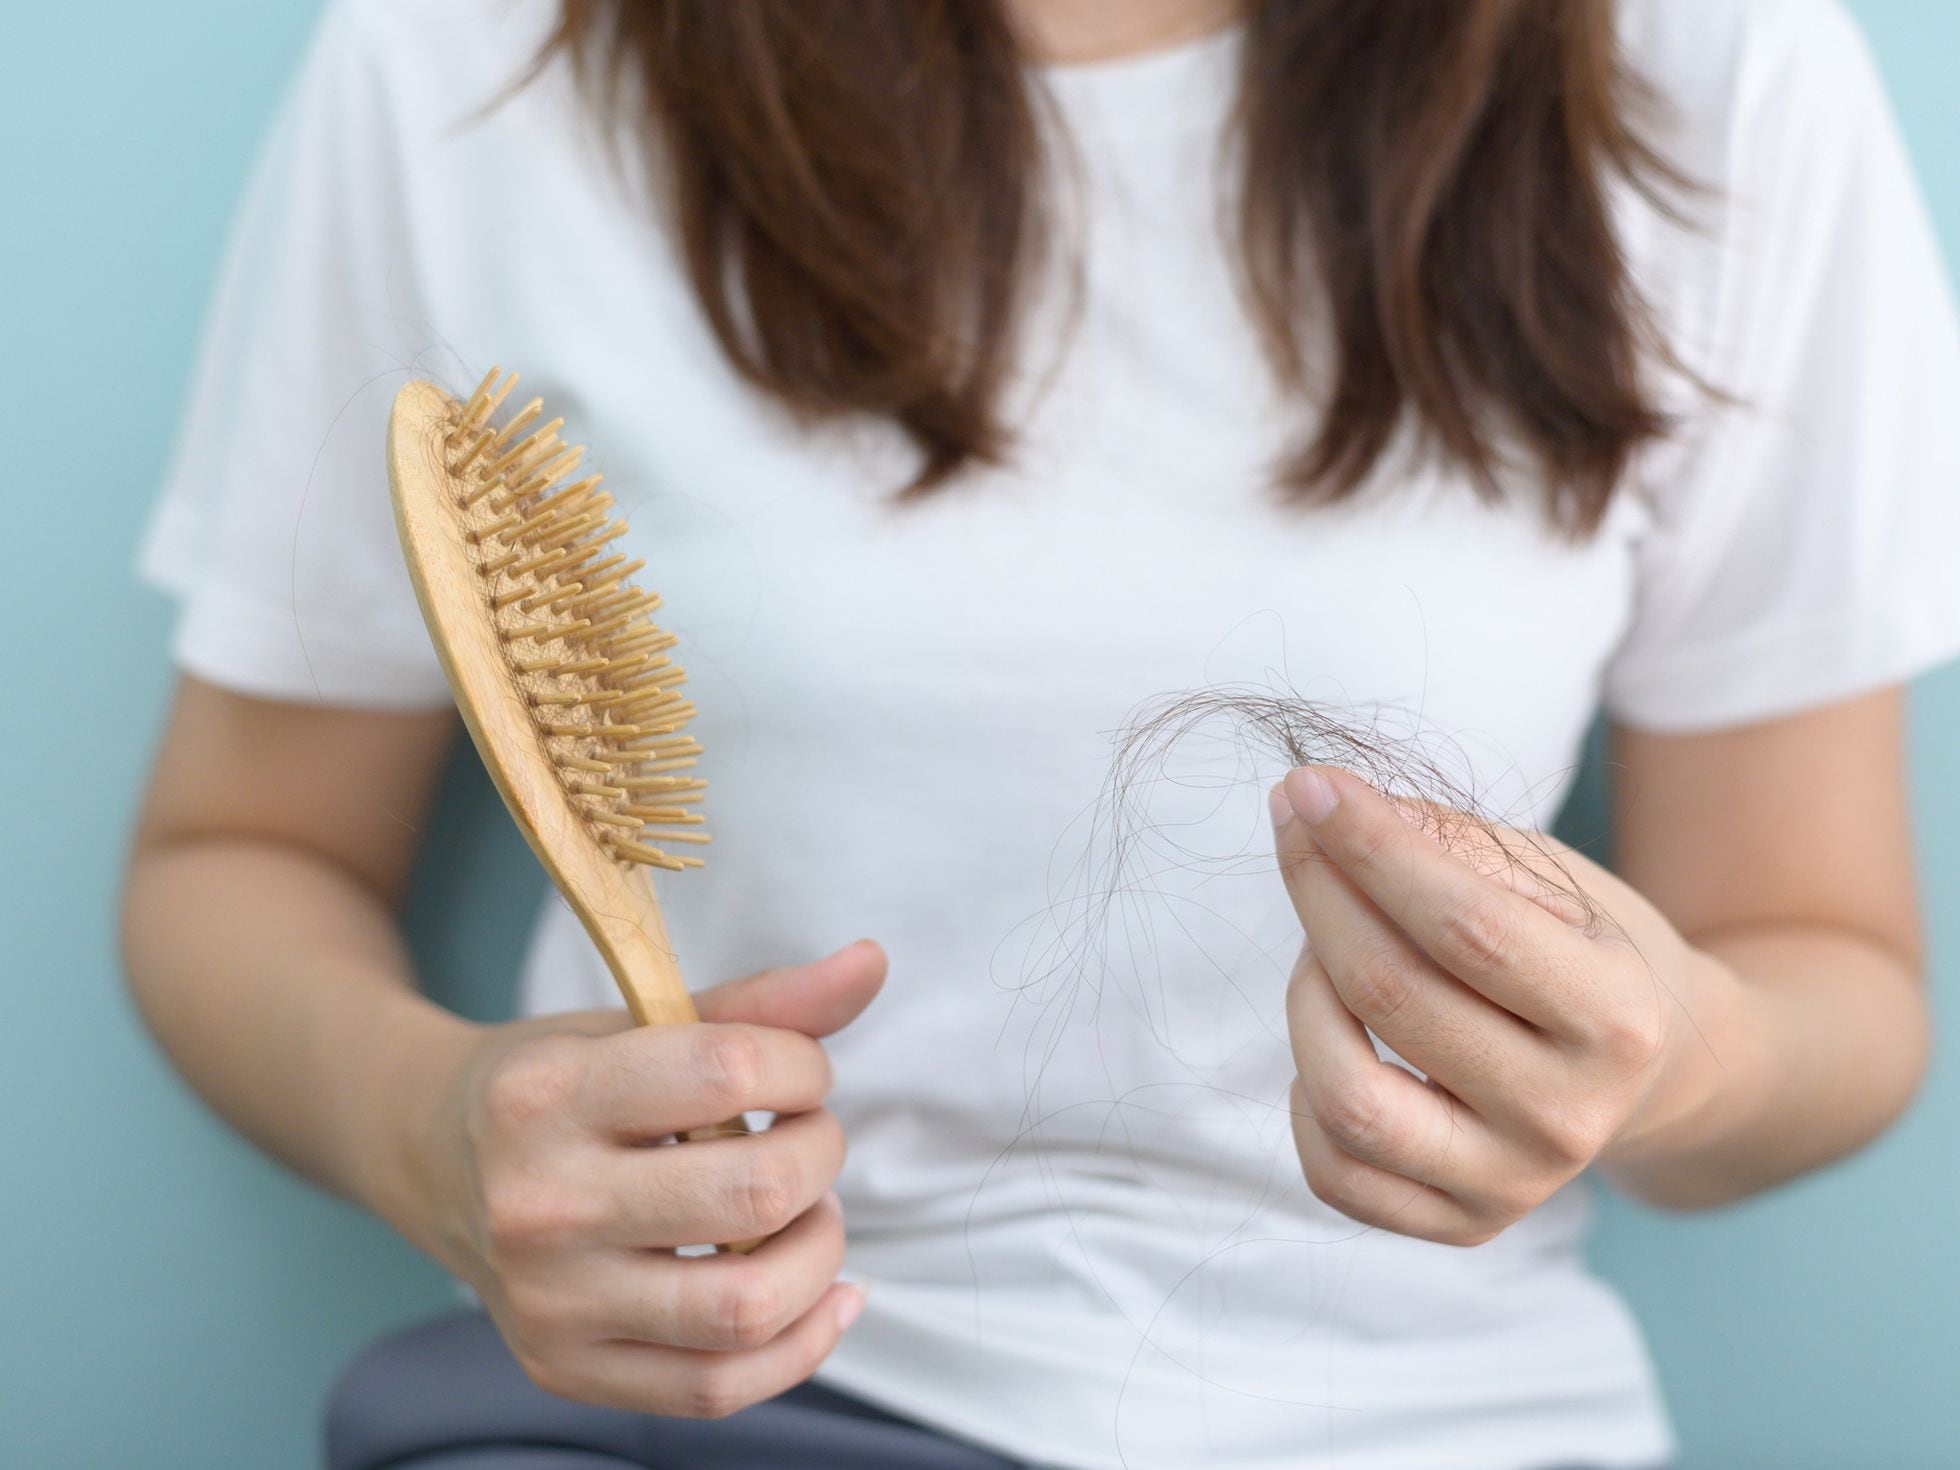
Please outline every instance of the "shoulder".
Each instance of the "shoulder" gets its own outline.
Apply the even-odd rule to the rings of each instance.
[[[562,10],[558,0],[329,0],[325,10],[329,18],[339,18],[369,38],[397,42],[446,55],[468,50],[502,36],[521,36],[540,43],[555,28]]]
[[[1751,328],[1737,302],[1764,293],[1798,296],[1846,211],[1875,178],[1890,180],[1905,168],[1903,153],[1872,50],[1843,0],[1619,0],[1617,14],[1623,60],[1649,100],[1638,125],[1687,189],[1663,186],[1659,200],[1630,196],[1622,219],[1628,248],[1651,299],[1670,318],[1676,345],[1699,363],[1702,349],[1721,357],[1739,350],[1735,334]],[[1901,192],[1894,188],[1884,202],[1895,217]]]
[[[1619,0],[1618,25],[1622,51],[1631,72],[1656,96],[1684,143],[1704,160],[1727,153],[1739,136],[1817,118],[1842,122],[1882,105],[1883,91],[1869,45],[1843,0]]]
[[[388,92],[407,116],[482,107],[527,75],[557,26],[560,8],[556,0],[329,0],[322,14],[314,45],[347,67],[359,69]]]

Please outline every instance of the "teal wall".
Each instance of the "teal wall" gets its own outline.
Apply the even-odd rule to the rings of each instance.
[[[120,845],[167,686],[165,604],[129,580],[134,533],[163,466],[225,223],[257,138],[312,19],[313,0],[10,6],[8,78],[0,91],[0,396],[8,405],[12,680],[0,794],[11,837],[0,860],[16,959],[0,999],[9,1052],[0,1083],[0,1465],[68,1470],[300,1470],[312,1464],[314,1415],[334,1365],[376,1329],[446,1304],[442,1281],[378,1225],[288,1179],[211,1121],[160,1062],[132,1019],[117,978],[112,915]],[[1715,1217],[1677,1221],[1612,1206],[1599,1254],[1648,1322],[1695,1469],[1960,1466],[1959,1066],[1946,1058],[1908,1122],[1859,1160],[1775,1196]],[[529,895],[538,881],[477,774],[459,767],[445,796],[436,842],[444,858],[422,876],[417,944],[439,991],[472,1009],[499,1005],[528,903],[484,903],[484,893]],[[1960,129],[1950,81],[1960,50],[1960,8],[1946,0],[1856,2],[1884,62],[1950,250],[1960,256]],[[1916,781],[1936,968],[1949,1015],[1960,975],[1960,672],[1945,671],[1915,690]],[[427,920],[460,894],[503,927],[465,937]],[[58,608],[67,638],[20,638],[22,608],[29,628]],[[1600,829],[1583,796],[1571,830]]]

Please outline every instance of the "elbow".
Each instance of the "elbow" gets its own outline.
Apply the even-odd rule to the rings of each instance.
[[[123,983],[140,1020],[158,1043],[164,1045],[175,991],[170,976],[182,970],[178,957],[184,935],[207,921],[212,907],[209,896],[196,881],[195,865],[186,873],[183,858],[194,855],[197,839],[146,821],[139,823],[128,845],[117,904],[117,947]]]
[[[1857,1143],[1858,1148],[1880,1137],[1905,1116],[1919,1096],[1931,1068],[1934,1046],[1934,1019],[1929,987],[1919,960],[1906,961],[1902,958],[1887,981],[1895,993],[1884,1010],[1883,1032],[1873,1038],[1869,1054],[1875,1058],[1874,1075],[1868,1083],[1868,1126]]]
[[[1897,1068],[1892,1078],[1894,1098],[1892,1109],[1882,1121],[1881,1133],[1904,1116],[1916,1100],[1930,1071],[1934,1052],[1934,1020],[1926,977],[1916,972],[1908,976],[1908,992]]]
[[[117,905],[117,943],[122,981],[141,1022],[156,1035],[155,965],[149,963],[156,936],[158,906],[154,897],[158,865],[167,861],[166,847],[140,829],[132,840],[125,862]]]

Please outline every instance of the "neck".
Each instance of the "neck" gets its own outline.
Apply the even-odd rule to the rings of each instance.
[[[1003,0],[1026,56],[1038,64],[1070,64],[1114,60],[1173,47],[1221,29],[1239,14],[1241,0]]]

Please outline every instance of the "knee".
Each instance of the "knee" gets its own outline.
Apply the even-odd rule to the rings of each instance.
[[[359,1351],[339,1373],[327,1396],[321,1421],[327,1470],[373,1470],[396,1463],[411,1446],[426,1445],[434,1427],[429,1421],[430,1410],[450,1396],[438,1390],[448,1362],[467,1354],[467,1344],[484,1333],[495,1339],[495,1329],[481,1312],[464,1311],[413,1325],[384,1336]]]

